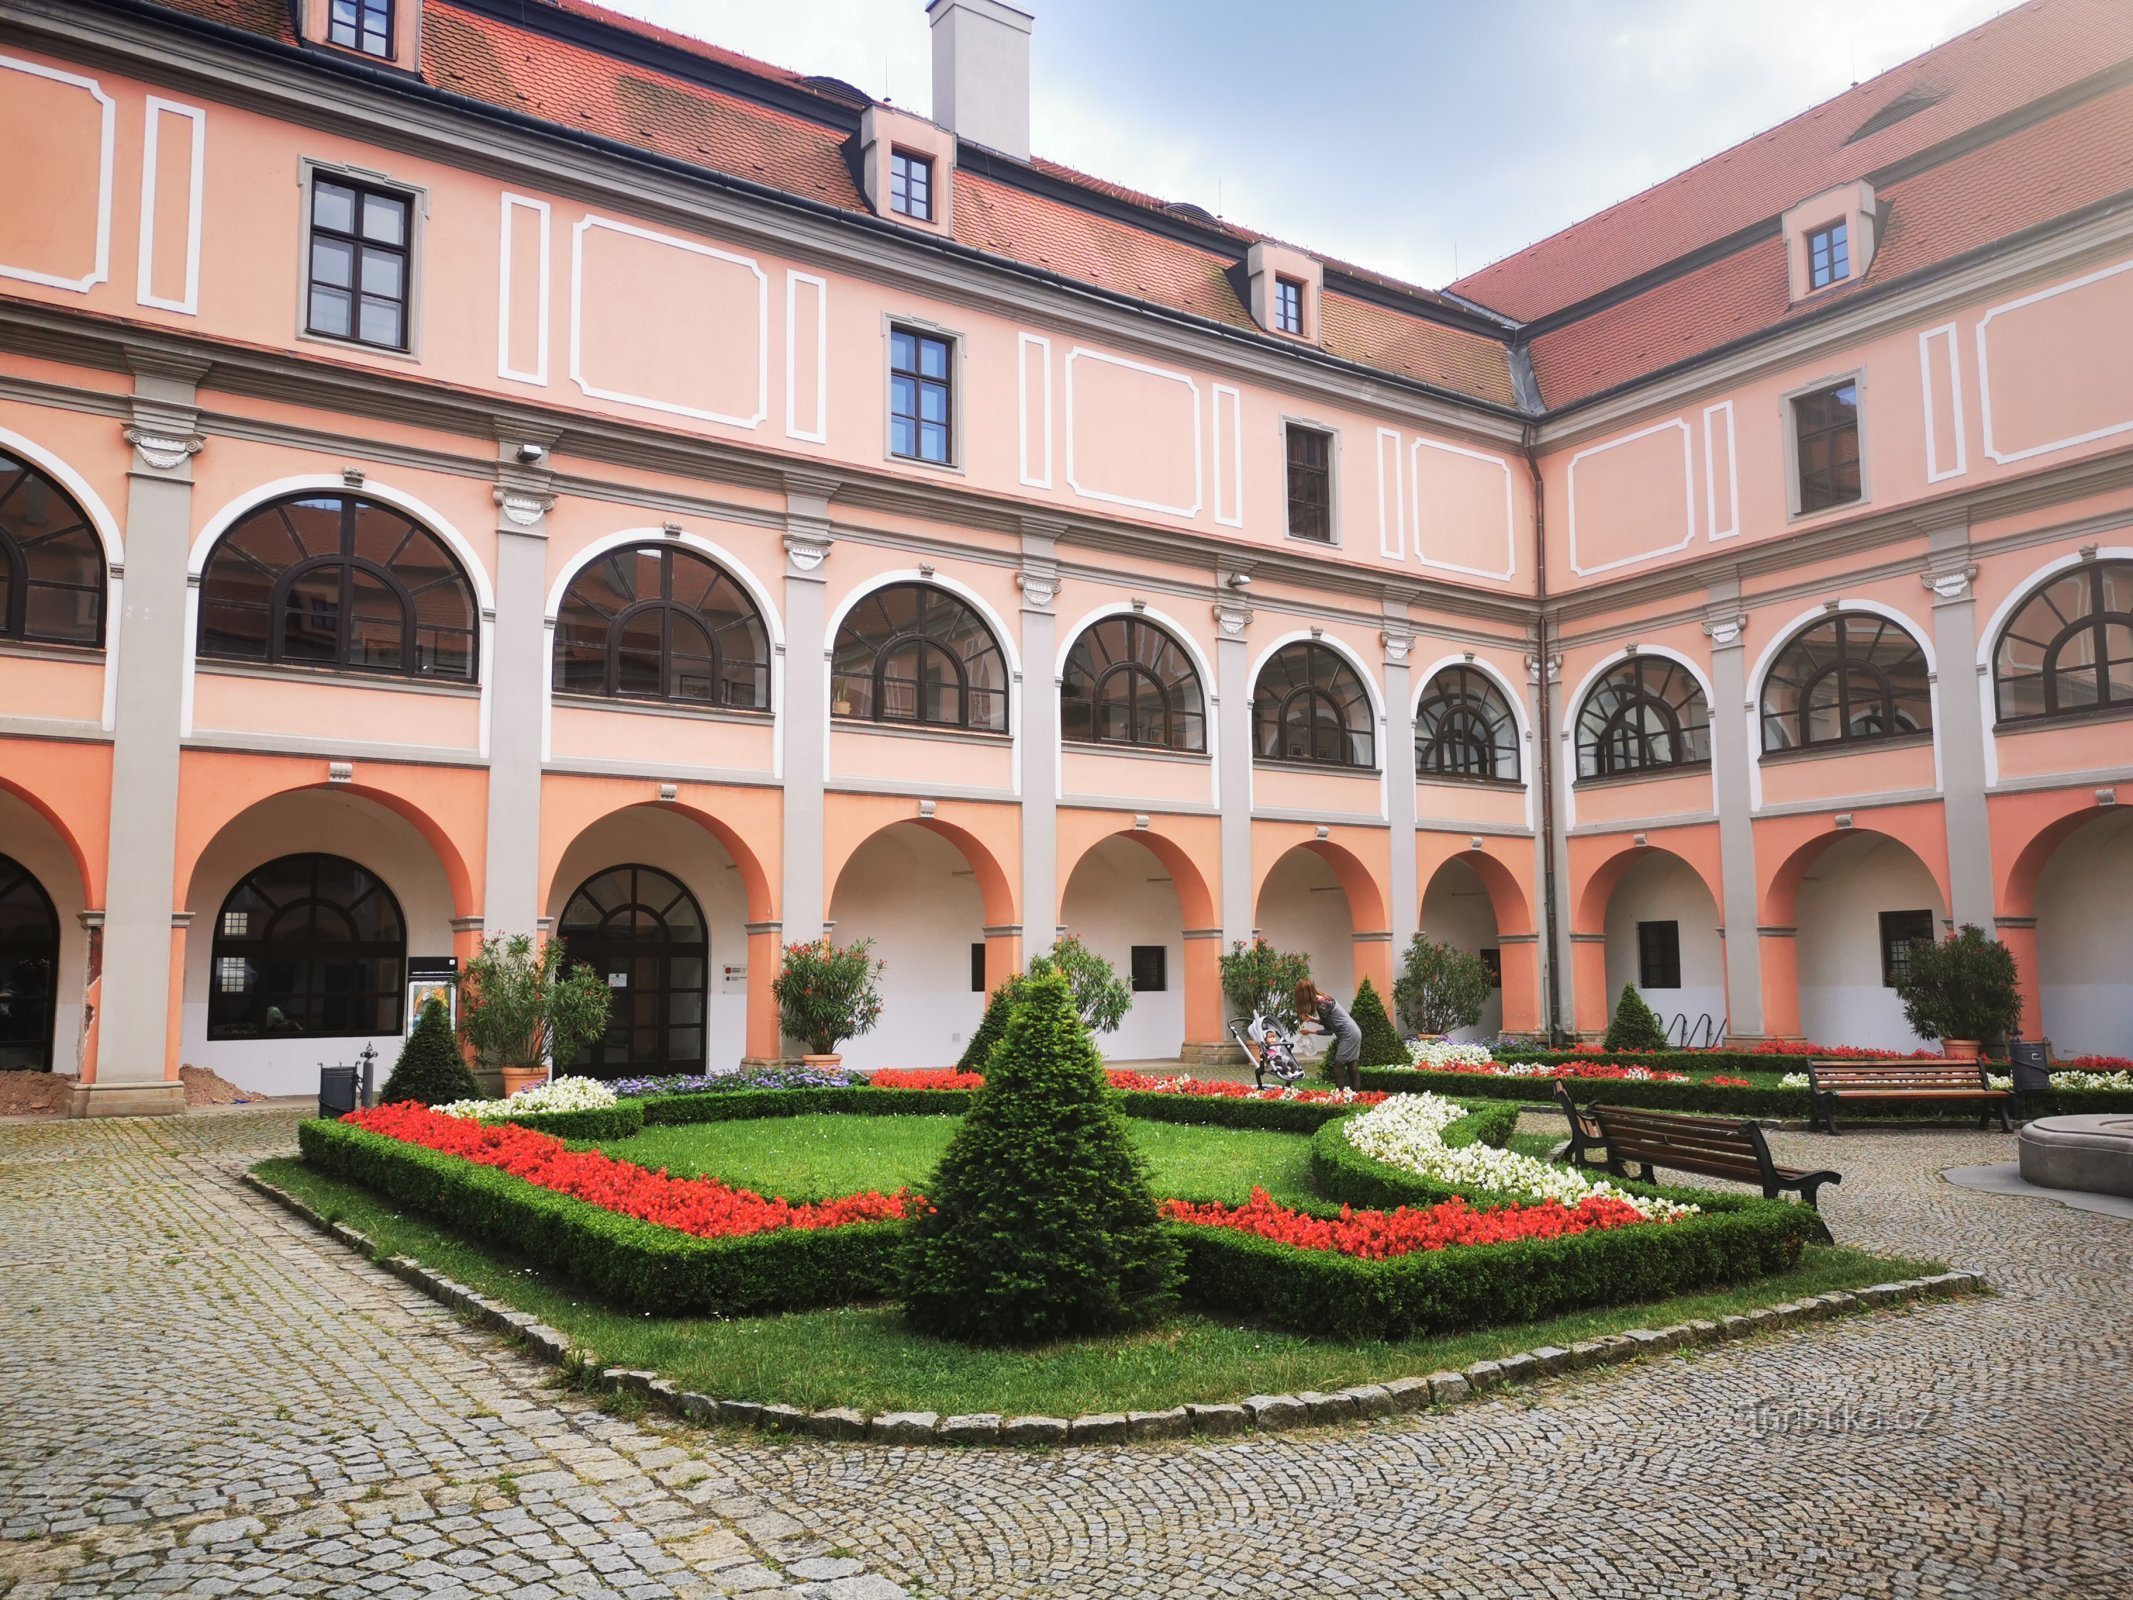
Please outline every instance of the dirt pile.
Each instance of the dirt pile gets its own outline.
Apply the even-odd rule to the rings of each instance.
[[[187,1106],[221,1106],[250,1103],[265,1098],[259,1094],[243,1091],[213,1070],[184,1064],[180,1070]]]
[[[74,1076],[42,1071],[0,1071],[0,1116],[10,1116],[64,1113],[69,1096],[77,1081]]]

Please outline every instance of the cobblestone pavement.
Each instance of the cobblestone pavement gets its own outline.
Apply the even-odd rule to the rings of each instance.
[[[807,1596],[969,1596],[1682,1596],[2126,1599],[2133,1576],[2133,1224],[2037,1200],[1961,1190],[1938,1180],[1942,1167],[2008,1159],[2007,1137],[1952,1130],[1773,1136],[1779,1160],[1844,1170],[1824,1207],[1840,1240],[1985,1269],[1998,1296],[1808,1326],[1754,1341],[1548,1383],[1442,1414],[1247,1441],[1039,1453],[893,1450],[621,1424],[545,1387],[539,1368],[233,1186],[234,1171],[289,1135],[279,1112],[120,1125],[0,1127],[0,1393],[0,1535],[0,1588],[31,1594],[699,1593],[751,1582],[774,1594],[828,1571],[870,1574],[798,1587]]]

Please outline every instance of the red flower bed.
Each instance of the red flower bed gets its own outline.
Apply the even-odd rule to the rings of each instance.
[[[976,1090],[982,1088],[985,1081],[982,1074],[954,1069],[885,1068],[874,1071],[867,1080],[873,1087],[927,1090]]]
[[[1593,1195],[1568,1208],[1556,1200],[1476,1212],[1458,1197],[1424,1209],[1402,1207],[1391,1212],[1343,1209],[1337,1219],[1316,1218],[1278,1205],[1256,1186],[1249,1203],[1238,1207],[1173,1200],[1162,1202],[1161,1213],[1166,1219],[1192,1225],[1234,1229],[1302,1249],[1327,1250],[1370,1259],[1388,1259],[1419,1251],[1553,1237],[1647,1223],[1647,1219],[1621,1198]]]
[[[2085,1055],[2071,1060],[2054,1062],[2051,1070],[2058,1071],[2074,1070],[2101,1073],[2133,1071],[2133,1058],[2096,1055]]]
[[[1319,1089],[1260,1089],[1246,1083],[1224,1080],[1204,1080],[1181,1077],[1162,1078],[1130,1070],[1107,1069],[1106,1075],[1113,1090],[1175,1094],[1205,1097],[1272,1101],[1285,1099],[1309,1103],[1336,1101],[1361,1106],[1375,1105],[1388,1097],[1383,1091],[1364,1091],[1344,1096],[1340,1091]]]
[[[1713,1075],[1703,1080],[1707,1084],[1713,1086],[1736,1087],[1751,1087],[1749,1080],[1737,1077],[1722,1075]]]
[[[411,1101],[355,1112],[341,1119],[369,1132],[508,1172],[533,1184],[635,1218],[703,1238],[718,1239],[796,1228],[815,1229],[902,1218],[923,1202],[902,1189],[890,1195],[868,1192],[815,1203],[794,1204],[738,1189],[710,1178],[677,1178],[593,1151],[572,1151],[558,1138],[507,1122],[484,1123],[444,1115]]]

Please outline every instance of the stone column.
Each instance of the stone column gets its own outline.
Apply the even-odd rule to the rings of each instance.
[[[483,931],[492,934],[534,934],[543,915],[539,883],[544,684],[552,670],[545,611],[548,585],[546,516],[554,504],[543,440],[514,437],[500,443],[495,490],[497,550],[491,656],[487,664],[489,704],[487,835],[481,911]],[[528,462],[521,451],[541,452]],[[466,916],[473,908],[454,908]]]
[[[828,718],[828,642],[826,638],[826,563],[834,542],[830,529],[829,501],[837,485],[833,479],[787,476],[783,690],[780,710],[783,856],[779,905],[783,943],[817,940],[824,931],[828,892],[824,869],[824,804]]]
[[[1755,1040],[1765,1036],[1761,947],[1756,918],[1758,889],[1752,818],[1751,765],[1757,754],[1747,746],[1746,719],[1736,710],[1746,704],[1744,633],[1747,619],[1739,607],[1738,584],[1715,585],[1710,596],[1712,607],[1702,626],[1711,643],[1713,704],[1709,707],[1715,802],[1719,826],[1723,898],[1720,914],[1729,1037]]]
[[[1058,525],[1029,520],[1024,522],[1022,571],[1017,575],[1021,593],[1020,644],[1022,667],[1020,766],[1021,907],[1026,944],[1033,953],[1049,949],[1056,938],[1062,883],[1057,848],[1057,798],[1059,786],[1059,709],[1057,621],[1051,606],[1061,587],[1055,556]]]
[[[1574,904],[1568,849],[1569,798],[1577,767],[1570,737],[1572,714],[1562,705],[1562,654],[1534,652],[1525,656],[1530,705],[1535,711],[1537,758],[1548,765],[1542,801],[1550,810],[1544,825],[1537,829],[1534,843],[1536,951],[1534,972],[1543,1032],[1558,1028],[1579,1031],[1580,992],[1592,968],[1574,958],[1572,947]],[[1597,977],[1603,1029],[1606,1004],[1603,953]],[[1548,715],[1543,719],[1538,713],[1543,683],[1547,690]],[[1552,984],[1556,1005],[1550,1016],[1547,997]],[[1549,903],[1551,882],[1554,902],[1552,924]]]
[[[145,359],[136,362],[131,421],[123,433],[130,448],[122,603],[115,627],[117,681],[100,1016],[97,1020],[97,1053],[71,1098],[70,1113],[78,1116],[155,1114],[182,1111],[185,1096],[178,1078],[184,923],[190,919],[175,879],[189,554],[194,532],[191,458],[203,447],[197,426],[197,384],[206,367]]]
[[[1381,637],[1385,654],[1386,733],[1381,759],[1387,788],[1389,832],[1388,899],[1392,971],[1397,971],[1408,944],[1420,926],[1420,890],[1417,860],[1417,814],[1414,760],[1414,688],[1411,682],[1410,657],[1415,637],[1406,622],[1404,605],[1396,618],[1389,603],[1386,627]],[[1393,1002],[1389,988],[1382,997],[1389,1011]]]
[[[1987,806],[1986,729],[1978,679],[1988,668],[1977,663],[1977,627],[1967,520],[1928,527],[1930,560],[1920,580],[1932,596],[1932,618],[1938,689],[1936,713],[1953,916],[1955,924],[1971,923],[1989,931],[1994,927],[1994,883],[1992,841]]]
[[[1252,748],[1250,660],[1246,636],[1253,614],[1242,602],[1223,599],[1213,605],[1217,625],[1215,717],[1219,748],[1217,778],[1220,802],[1220,878],[1219,913],[1223,953],[1235,942],[1250,942],[1254,933],[1251,794]]]

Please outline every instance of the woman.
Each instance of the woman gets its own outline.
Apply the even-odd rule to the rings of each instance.
[[[1327,1053],[1326,1078],[1336,1086],[1359,1088],[1359,1060],[1362,1041],[1359,1027],[1337,1000],[1317,989],[1314,983],[1307,979],[1296,984],[1292,997],[1299,1025],[1314,1020],[1333,1038]]]

